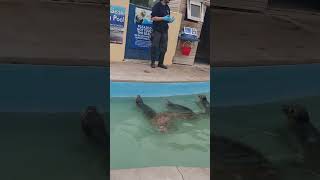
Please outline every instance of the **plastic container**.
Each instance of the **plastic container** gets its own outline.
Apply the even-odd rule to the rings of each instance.
[[[187,41],[185,42],[184,42],[181,48],[181,51],[183,55],[188,56],[190,55],[192,47],[191,46],[191,42]]]

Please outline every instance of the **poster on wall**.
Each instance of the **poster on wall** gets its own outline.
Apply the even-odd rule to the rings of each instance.
[[[110,43],[122,44],[123,42],[124,27],[125,21],[125,14],[126,10],[124,7],[118,6],[110,6]]]
[[[151,10],[146,9],[138,7],[135,7],[135,14],[134,23],[130,23],[130,27],[133,32],[129,35],[133,36],[131,38],[134,40],[130,42],[130,48],[139,49],[149,49],[151,46],[151,39],[150,41],[152,30],[152,25],[151,14]]]

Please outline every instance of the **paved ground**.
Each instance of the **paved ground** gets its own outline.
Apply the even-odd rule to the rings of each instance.
[[[319,41],[320,43],[320,16],[316,14],[306,14],[293,12],[269,11],[263,14],[241,12],[215,9],[211,11],[212,34],[213,33],[211,50],[213,55],[212,60],[214,66],[235,66],[258,65],[281,64],[310,63],[320,62]]]
[[[50,3],[45,1],[35,0],[21,1],[23,0],[0,0],[0,20],[2,27],[0,30],[0,47],[1,51],[0,56],[0,63],[25,63],[48,64],[53,63],[57,64],[78,65],[84,65],[88,64],[99,65],[107,65],[107,56],[106,39],[107,33],[105,27],[108,22],[106,15],[104,5],[92,4]]]
[[[152,69],[150,66],[149,61],[127,61],[129,62],[111,63],[110,68],[111,66],[110,79],[113,81],[131,81],[154,82],[186,82],[208,81],[210,78],[210,65],[197,65],[193,66],[183,65],[179,65],[173,64],[167,69],[158,68]]]
[[[195,168],[175,167],[152,167],[148,168],[131,169],[119,170],[111,170],[111,180],[210,180],[210,169],[208,168]]]

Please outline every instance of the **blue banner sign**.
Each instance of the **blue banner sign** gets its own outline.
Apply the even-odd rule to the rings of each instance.
[[[139,49],[143,49],[148,50],[151,46],[151,37],[152,29],[151,12],[150,10],[138,7],[135,7],[134,10],[135,15],[134,16],[133,23],[130,23],[130,27],[128,27],[132,30],[130,34],[130,35],[133,41],[132,40],[130,44],[130,48]]]
[[[125,17],[126,10],[124,7],[118,6],[111,6],[110,9],[110,41],[111,43],[122,44],[123,42],[124,31]]]
[[[126,9],[124,7],[118,6],[111,6],[110,9],[110,26],[114,26],[115,28],[115,26],[120,28],[124,28],[125,17],[125,13]]]

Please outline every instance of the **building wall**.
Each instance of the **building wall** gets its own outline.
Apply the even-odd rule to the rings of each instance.
[[[187,56],[182,55],[181,50],[180,50],[183,43],[179,40],[177,44],[176,52],[174,58],[173,62],[179,64],[186,64],[193,65],[197,51],[198,44],[197,42],[193,43],[192,49],[190,54],[191,55]],[[179,12],[182,14],[182,20],[181,24],[180,31],[186,26],[195,28],[198,30],[198,34],[200,34],[202,27],[203,23],[201,22],[190,21],[186,19],[187,5],[187,0],[174,0],[178,2],[180,2]],[[206,5],[210,5],[210,0],[206,0],[204,1]]]
[[[171,0],[169,4],[171,11],[178,12],[182,12],[180,10],[181,6],[181,2],[184,0]]]

